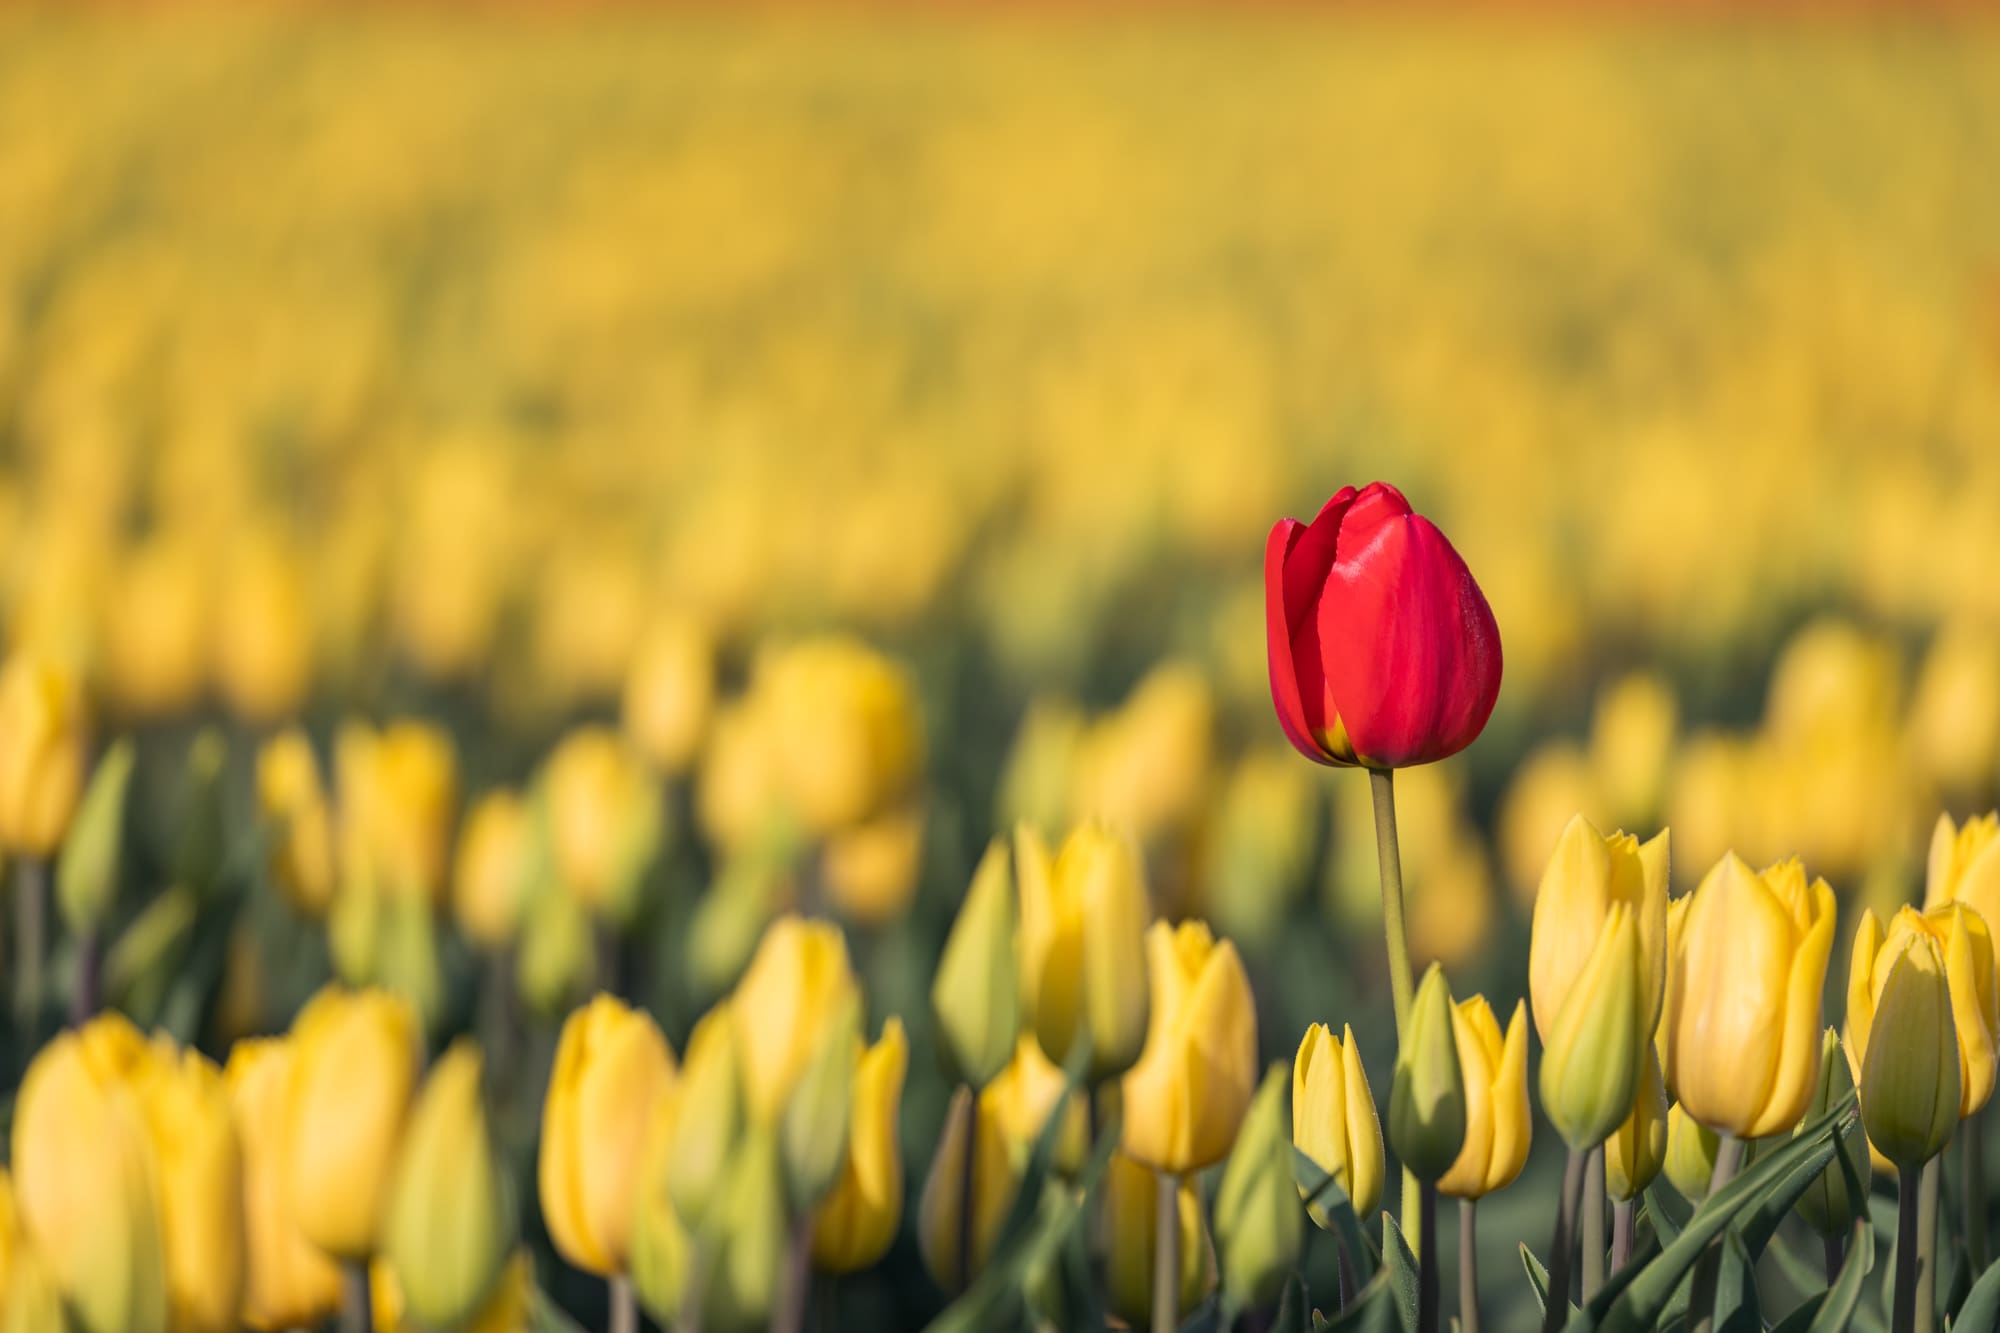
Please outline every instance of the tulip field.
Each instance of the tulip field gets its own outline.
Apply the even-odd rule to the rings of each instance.
[[[1969,9],[1643,6],[784,6],[437,4],[0,6],[0,1333],[835,1333],[1232,1333],[1931,1333],[2000,1330],[2000,964],[2000,23]]]

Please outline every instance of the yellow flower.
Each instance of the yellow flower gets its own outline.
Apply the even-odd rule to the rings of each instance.
[[[962,1080],[983,1088],[1012,1058],[1020,1025],[1016,956],[1014,891],[1006,842],[995,840],[981,859],[936,966],[930,998],[945,1052]]]
[[[314,920],[326,914],[335,888],[332,817],[312,746],[303,730],[293,726],[266,742],[257,755],[256,781],[260,811],[271,832],[268,866],[271,879],[293,908]]]
[[[24,1233],[65,1296],[82,1333],[163,1333],[166,1329],[167,1279],[158,1165],[142,1106],[132,1087],[133,1076],[149,1057],[143,1038],[124,1019],[108,1014],[76,1032],[63,1033],[35,1054],[20,1087],[11,1131],[15,1198]]]
[[[225,699],[238,714],[251,721],[270,721],[295,713],[305,696],[312,672],[312,631],[307,610],[306,576],[292,543],[265,529],[240,537],[224,561],[215,619],[215,678]]]
[[[766,733],[778,756],[780,783],[788,808],[810,831],[822,835],[860,822],[902,800],[916,780],[921,759],[922,731],[913,684],[900,666],[858,641],[840,636],[800,641],[761,656],[753,673],[752,694]]]
[[[1488,1001],[1477,994],[1454,1007],[1453,1024],[1466,1092],[1466,1127],[1464,1144],[1456,1160],[1437,1184],[1441,1194],[1474,1200],[1512,1183],[1525,1164],[1531,1137],[1531,1117],[1526,1079],[1527,1039],[1525,1006],[1518,1000],[1504,1037]]]
[[[1923,773],[1948,791],[1975,792],[1985,790],[1994,778],[1996,762],[2000,762],[2000,636],[1984,627],[1967,622],[1947,625],[1937,635],[1926,654],[1910,704],[1907,730],[1915,759]]]
[[[946,1292],[960,1292],[985,1265],[1011,1205],[1018,1180],[1007,1140],[992,1106],[962,1085],[953,1096],[922,1192],[917,1233],[921,1257],[933,1280]],[[968,1173],[971,1184],[972,1200],[963,1197]],[[965,1169],[968,1150],[973,1154],[970,1172]]]
[[[243,1169],[246,1278],[242,1322],[261,1333],[314,1325],[337,1309],[342,1292],[338,1267],[306,1238],[292,1209],[283,1130],[293,1059],[292,1043],[284,1038],[237,1042],[223,1072],[239,1130]]]
[[[1150,1012],[1145,1047],[1123,1081],[1123,1150],[1142,1163],[1178,1175],[1201,1169],[1226,1157],[1254,1091],[1258,1074],[1255,1008],[1246,973],[1232,943],[1215,940],[1205,923],[1189,921],[1175,927],[1160,921],[1149,929],[1146,940],[1151,985]]]
[[[1990,812],[1983,816],[1967,819],[1963,826],[1954,826],[1949,814],[1941,814],[1934,829],[1928,856],[1925,906],[1929,908],[1948,901],[1962,901],[1988,920],[2000,911],[2000,816]]]
[[[514,938],[529,897],[541,853],[534,817],[526,801],[511,789],[498,789],[485,794],[471,809],[461,832],[453,885],[453,910],[459,925],[469,939],[487,949],[501,949]]]
[[[1599,694],[1593,714],[1590,742],[1590,760],[1608,808],[1618,820],[1637,822],[1652,819],[1661,806],[1678,719],[1678,707],[1671,684],[1654,673],[1632,673],[1613,683]]]
[[[1661,1069],[1655,1052],[1649,1046],[1644,1050],[1642,1071],[1630,1113],[1605,1142],[1607,1192],[1615,1202],[1632,1201],[1658,1176],[1663,1166],[1668,1146],[1668,1108]]]
[[[831,1021],[859,995],[843,936],[838,925],[786,915],[769,926],[737,988],[731,1009],[737,1030],[747,1104],[752,1118],[763,1125],[775,1124],[818,1050]]]
[[[908,1046],[901,1021],[891,1017],[877,1041],[863,1053],[854,1077],[848,1152],[838,1180],[813,1217],[813,1260],[821,1270],[835,1274],[856,1272],[879,1261],[895,1238],[902,1214],[903,1175],[898,1126],[902,1093],[908,1062]]]
[[[1621,901],[1612,905],[1596,948],[1568,993],[1547,1042],[1538,1080],[1544,1111],[1572,1149],[1585,1150],[1604,1140],[1630,1115],[1646,1060],[1652,1057],[1641,1022],[1642,972],[1634,911]]]
[[[177,1052],[161,1038],[140,1070],[137,1086],[152,1137],[157,1163],[171,1333],[235,1333],[245,1288],[246,1228],[243,1157],[231,1103],[220,1070],[196,1052]]]
[[[688,1039],[683,1074],[677,1090],[676,1125],[666,1170],[668,1194],[681,1219],[697,1231],[706,1227],[743,1119],[743,1097],[736,1027],[727,1000],[713,1008],[696,1023]]]
[[[1720,1137],[1717,1132],[1701,1124],[1676,1103],[1670,1106],[1667,1119],[1667,1147],[1664,1170],[1669,1180],[1683,1197],[1693,1203],[1698,1203],[1707,1196],[1720,1146]]]
[[[404,1000],[379,990],[350,991],[331,985],[321,990],[299,1013],[291,1029],[292,1059],[284,1119],[286,1187],[299,1226],[311,1242],[336,1257],[357,1262],[377,1249],[391,1178],[420,1065],[420,1037],[415,1010]]]
[[[81,797],[85,773],[87,725],[80,683],[53,663],[16,652],[0,668],[0,850],[25,858],[51,858],[60,844]]]
[[[904,915],[915,893],[921,868],[925,822],[922,808],[913,804],[891,808],[866,822],[831,833],[823,846],[821,867],[828,901],[844,918],[863,926],[883,925]]]
[[[1093,1084],[1126,1071],[1138,1057],[1148,1031],[1148,991],[1145,934],[1150,911],[1137,853],[1128,839],[1100,824],[1085,824],[1070,833],[1053,865],[1039,835],[1029,825],[1018,828],[1015,841],[1016,875],[1020,899],[1019,940],[1023,1012],[1047,1056],[1062,1066],[1078,1033],[1087,1033],[1090,1044],[1088,1079]]]
[[[637,1191],[633,1184],[656,1101],[674,1086],[675,1068],[665,1041],[651,1017],[604,994],[570,1015],[561,1031],[544,1107],[538,1169],[540,1200],[552,1242],[565,1259],[586,1271],[609,1278],[625,1272],[629,1258]]]
[[[1937,945],[1945,968],[1959,1050],[1960,1118],[1976,1114],[1992,1096],[1996,1075],[1995,1036],[2000,1030],[2000,987],[1996,987],[1993,940],[1982,917],[1962,902],[1949,900],[1925,913],[1906,906],[1899,910],[1885,933],[1873,910],[1865,912],[1857,928],[1848,981],[1847,1041],[1856,1062],[1865,1067],[1875,1016],[1891,965],[1900,954],[1899,936],[1923,933]]]
[[[1818,1072],[1821,995],[1836,916],[1832,892],[1822,879],[1810,882],[1795,858],[1756,873],[1731,852],[1711,870],[1689,900],[1669,964],[1665,1073],[1670,1093],[1701,1123],[1747,1138],[1788,1131],[1808,1107]]]
[[[1063,1121],[1056,1134],[1054,1164],[1059,1171],[1073,1172],[1081,1168],[1089,1151],[1087,1092],[1079,1091],[1062,1100],[1067,1081],[1062,1070],[1049,1061],[1033,1038],[1024,1033],[1017,1038],[1012,1059],[981,1093],[982,1114],[994,1117],[1020,1166],[1059,1105]]]
[[[1384,1147],[1377,1109],[1365,1075],[1351,1025],[1344,1029],[1344,1039],[1335,1039],[1325,1025],[1314,1023],[1308,1028],[1295,1056],[1293,1071],[1292,1125],[1294,1144],[1337,1181],[1365,1225],[1380,1204],[1384,1177]],[[1323,1228],[1329,1225],[1325,1212],[1316,1204],[1309,1209],[1314,1221]]]
[[[450,736],[432,723],[401,719],[378,733],[356,723],[343,728],[335,749],[344,872],[368,874],[391,895],[415,896],[438,906],[442,900],[457,793],[456,756]]]
[[[670,774],[682,772],[690,765],[698,749],[713,705],[715,690],[715,643],[700,622],[690,617],[670,616],[655,620],[638,643],[624,684],[622,726],[651,763]]]
[[[0,1171],[0,1194],[9,1200],[5,1222],[8,1232],[7,1246],[11,1250],[0,1290],[0,1333],[47,1333],[51,1330],[66,1330],[72,1327],[63,1306],[63,1295],[47,1262],[20,1231],[12,1210],[12,1190],[4,1171]]]
[[[1407,1171],[1433,1184],[1450,1168],[1463,1150],[1467,1124],[1467,1095],[1456,1041],[1453,1001],[1441,967],[1433,962],[1420,983],[1397,1051],[1389,1114],[1389,1142]]]
[[[1833,1238],[1847,1233],[1857,1209],[1866,1210],[1866,1196],[1872,1173],[1872,1161],[1862,1125],[1857,1123],[1839,1133],[1838,1144],[1854,1173],[1858,1192],[1851,1190],[1839,1157],[1829,1163],[1796,1203],[1796,1211],[1820,1234]],[[1855,1089],[1855,1082],[1835,1030],[1827,1028],[1822,1039],[1822,1072],[1812,1101],[1796,1133],[1821,1116]]]
[[[598,915],[614,922],[628,922],[637,909],[644,873],[659,848],[663,832],[663,797],[657,784],[623,740],[604,727],[584,727],[567,735],[547,762],[543,778],[555,872],[564,889]]]
[[[1934,935],[1924,930],[1903,930],[1895,933],[1873,965],[1884,978],[1876,991],[1869,1039],[1856,1045],[1864,1048],[1860,1089],[1863,1124],[1872,1143],[1903,1171],[1912,1173],[1944,1149],[1955,1129],[1961,1105],[1960,1058],[1945,958]]]
[[[468,1318],[452,1326],[460,1333],[529,1333],[536,1303],[531,1261],[526,1251],[516,1251],[501,1271],[485,1303]],[[371,1265],[371,1299],[374,1333],[426,1333],[434,1326],[426,1322],[413,1331],[406,1319],[405,1282],[394,1265],[380,1258]]]
[[[1529,965],[1531,1003],[1537,1034],[1545,1044],[1550,1040],[1564,1003],[1601,944],[1612,909],[1621,903],[1629,909],[1636,934],[1640,1030],[1650,1034],[1658,1024],[1665,992],[1669,859],[1669,837],[1665,831],[1643,844],[1627,833],[1602,834],[1579,814],[1565,827],[1544,873],[1534,906]]]
[[[1209,779],[1215,706],[1206,679],[1196,667],[1184,662],[1165,662],[1151,669],[1117,710],[1093,724],[1085,734],[1076,754],[1071,809],[1077,818],[1101,820],[1131,831],[1142,843],[1188,822],[1202,803]]]
[[[1151,1316],[1158,1219],[1158,1173],[1123,1152],[1114,1152],[1106,1170],[1098,1219],[1098,1244],[1105,1256],[1105,1291],[1111,1311],[1134,1327],[1144,1326]],[[1203,1220],[1200,1193],[1192,1180],[1177,1184],[1176,1205],[1180,1233],[1177,1254],[1180,1264],[1177,1318],[1201,1303],[1216,1284],[1215,1266]]]
[[[682,1106],[691,1079],[684,1078],[656,1100],[645,1133],[637,1172],[637,1197],[634,1208],[630,1266],[632,1282],[641,1305],[663,1323],[676,1319],[685,1290],[690,1247],[686,1228],[674,1205],[670,1187],[670,1176]]]
[[[178,533],[153,538],[133,548],[108,588],[102,623],[103,649],[101,658],[107,689],[120,711],[133,717],[156,718],[182,712],[197,700],[207,667],[209,644],[207,573],[197,543]]]

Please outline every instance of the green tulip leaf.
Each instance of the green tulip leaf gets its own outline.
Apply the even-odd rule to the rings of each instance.
[[[1293,1177],[1304,1192],[1306,1204],[1320,1208],[1331,1221],[1333,1234],[1355,1268],[1357,1278],[1364,1285],[1377,1272],[1379,1257],[1348,1197],[1335,1177],[1326,1172],[1310,1155],[1294,1146],[1292,1157]]]
[[[1384,1269],[1388,1274],[1402,1328],[1408,1333],[1415,1333],[1417,1327],[1419,1275],[1418,1261],[1394,1217],[1385,1211],[1383,1217],[1383,1239]]]
[[[1856,1219],[1849,1237],[1846,1255],[1839,1273],[1806,1326],[1807,1333],[1839,1333],[1848,1328],[1856,1312],[1862,1293],[1864,1280],[1874,1263],[1875,1234],[1869,1219],[1864,1216]],[[2000,1316],[2000,1283],[1995,1283],[1989,1294],[1995,1306],[1987,1312],[1987,1323],[1964,1325],[1961,1312],[1961,1325],[1968,1327],[1993,1327],[1992,1319]],[[1968,1297],[1967,1310],[1972,1305]]]
[[[1755,1263],[1739,1231],[1733,1229],[1724,1233],[1722,1262],[1717,1285],[1713,1328],[1719,1333],[1762,1333],[1763,1325],[1760,1312],[1755,1274]]]
[[[1310,1306],[1303,1280],[1295,1271],[1288,1278],[1284,1287],[1276,1314],[1267,1333],[1308,1333],[1311,1327]]]
[[[1336,1315],[1324,1316],[1315,1312],[1313,1319],[1315,1329],[1338,1330],[1342,1333],[1403,1333],[1406,1328],[1390,1270],[1384,1265]]]
[[[1538,1311],[1546,1312],[1549,1277],[1545,1265],[1535,1256],[1526,1243],[1522,1242],[1518,1245],[1521,1261],[1537,1303]]]

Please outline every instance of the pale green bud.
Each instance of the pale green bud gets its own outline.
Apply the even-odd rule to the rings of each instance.
[[[1450,1169],[1462,1149],[1466,1126],[1466,1099],[1453,1021],[1453,1001],[1442,969],[1434,962],[1426,973],[1413,1002],[1395,1066],[1389,1117],[1389,1142],[1403,1166],[1423,1181],[1435,1182]]]
[[[1007,843],[996,838],[982,858],[944,948],[931,989],[931,1002],[947,1056],[960,1080],[981,1088],[997,1076],[1012,1058],[1021,1022],[1015,924],[1015,898]]]

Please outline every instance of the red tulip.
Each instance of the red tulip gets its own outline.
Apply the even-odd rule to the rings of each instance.
[[[1347,486],[1331,498],[1309,526],[1288,518],[1277,522],[1266,543],[1265,574],[1270,681],[1278,718],[1295,748],[1321,764],[1395,768],[1436,761],[1462,750],[1482,731],[1496,700],[1502,672],[1501,644],[1492,611],[1462,559],[1435,525],[1415,512],[1396,488],[1377,481],[1358,492]]]

